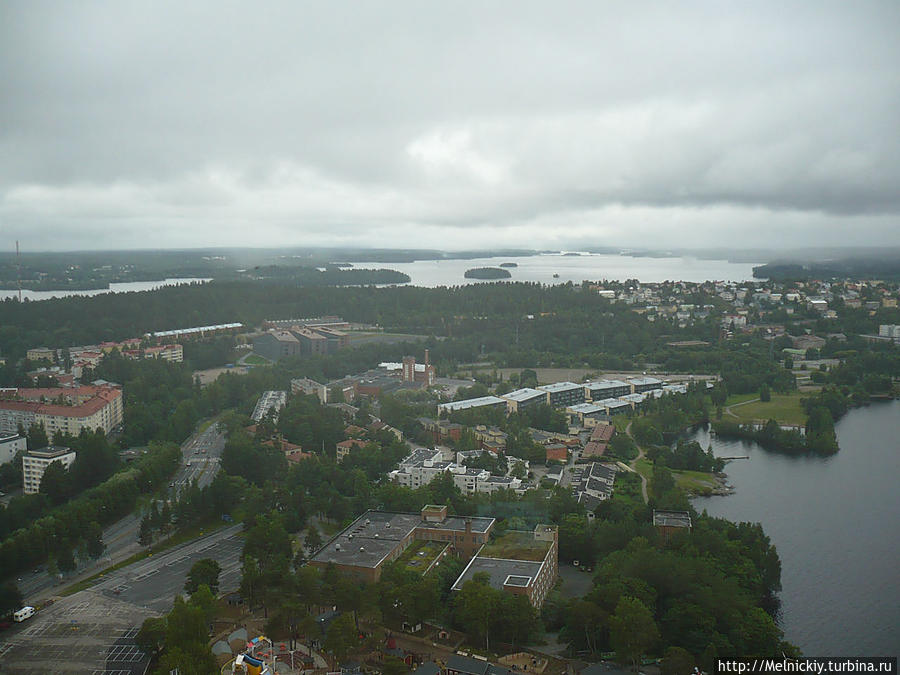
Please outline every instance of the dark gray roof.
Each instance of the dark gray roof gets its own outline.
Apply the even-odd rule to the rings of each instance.
[[[487,675],[490,666],[489,662],[453,653],[448,657],[446,668],[450,670],[473,675]]]
[[[483,572],[489,574],[489,585],[494,589],[502,590],[509,577],[523,577],[530,578],[529,583],[518,583],[514,585],[528,586],[538,575],[543,562],[500,559],[495,558],[475,557],[452,586],[453,590],[460,590],[464,584],[472,579],[476,573]]]
[[[439,675],[442,669],[434,662],[429,661],[422,664],[414,671],[413,670],[413,675]]]

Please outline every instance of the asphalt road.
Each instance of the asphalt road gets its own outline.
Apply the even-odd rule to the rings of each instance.
[[[225,435],[219,431],[216,424],[212,424],[209,428],[189,439],[182,447],[183,458],[182,465],[170,483],[170,492],[172,496],[195,480],[201,488],[211,483],[219,469],[222,453],[225,443]]]
[[[240,555],[244,541],[239,535],[242,525],[238,524],[215,532],[109,574],[98,584],[92,588],[61,599],[37,612],[34,617],[0,634],[0,668],[1,672],[32,675],[51,673],[102,673],[120,675],[143,673],[149,658],[136,647],[134,639],[144,619],[168,612],[175,596],[181,594],[190,566],[200,558],[213,558],[221,565],[220,592],[237,589],[240,579]]]
[[[76,570],[62,579],[48,574],[46,566],[42,566],[36,571],[23,575],[16,580],[27,604],[37,605],[60,585],[72,583],[77,577],[95,573],[101,569],[126,558],[141,550],[137,540],[142,514],[131,513],[104,529],[102,538],[106,548],[102,557],[96,561],[82,562]],[[212,424],[208,429],[189,438],[182,446],[183,462],[172,479],[168,490],[169,496],[174,498],[181,489],[195,479],[201,488],[211,483],[219,469],[221,454],[225,444],[225,436],[218,429],[216,424]]]
[[[174,596],[181,594],[190,568],[198,559],[211,558],[217,561],[222,569],[220,576],[220,591],[226,592],[239,587],[241,564],[240,557],[244,540],[237,535],[244,526],[237,524],[138,562],[106,575],[101,583],[92,588],[108,597],[118,599],[159,614],[166,612],[171,608]]]

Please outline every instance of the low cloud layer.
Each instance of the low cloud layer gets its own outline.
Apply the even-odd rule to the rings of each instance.
[[[8,250],[18,238],[27,249],[333,245],[462,248],[481,246],[558,247],[593,245],[696,247],[723,246],[900,245],[900,41],[900,5],[893,3],[696,3],[673,5],[635,3],[240,3],[36,2],[21,0],[0,4],[0,236]]]

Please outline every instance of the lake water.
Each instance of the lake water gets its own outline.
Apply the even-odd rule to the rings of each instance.
[[[841,450],[832,457],[793,457],[767,451],[753,442],[712,438],[706,430],[695,431],[690,437],[720,456],[750,455],[750,459],[730,461],[725,469],[736,491],[733,495],[694,499],[696,509],[735,521],[760,522],[777,549],[782,562],[781,625],[788,640],[798,645],[807,656],[854,656],[897,655],[900,650],[900,492],[897,481],[900,470],[900,401],[891,401],[851,411],[835,426]]]
[[[734,263],[724,260],[709,260],[690,257],[654,258],[607,254],[583,254],[576,256],[557,254],[544,254],[524,257],[496,257],[460,260],[424,260],[408,263],[353,262],[354,268],[370,269],[385,268],[395,269],[410,276],[412,285],[427,287],[450,286],[481,282],[473,279],[464,279],[465,270],[477,267],[496,267],[505,262],[517,263],[517,268],[507,268],[512,276],[507,281],[538,282],[548,284],[571,282],[579,284],[584,280],[622,280],[635,278],[643,282],[659,282],[670,280],[700,282],[708,280],[746,281],[752,279],[752,268],[760,263]]]
[[[35,291],[27,290],[22,290],[22,298],[33,301],[74,296],[93,296],[108,293],[120,293],[155,290],[162,287],[199,282],[207,282],[211,280],[207,278],[168,278],[163,280],[155,281],[116,283],[111,283],[107,289]],[[18,290],[0,290],[0,301],[5,299],[18,297]]]

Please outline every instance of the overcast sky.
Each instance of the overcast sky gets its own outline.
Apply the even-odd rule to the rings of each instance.
[[[0,3],[0,249],[11,250],[17,238],[27,250],[216,246],[312,246],[577,248],[584,245],[650,247],[900,245],[900,2],[657,2],[429,2],[421,0],[380,2],[70,1],[6,0]]]

